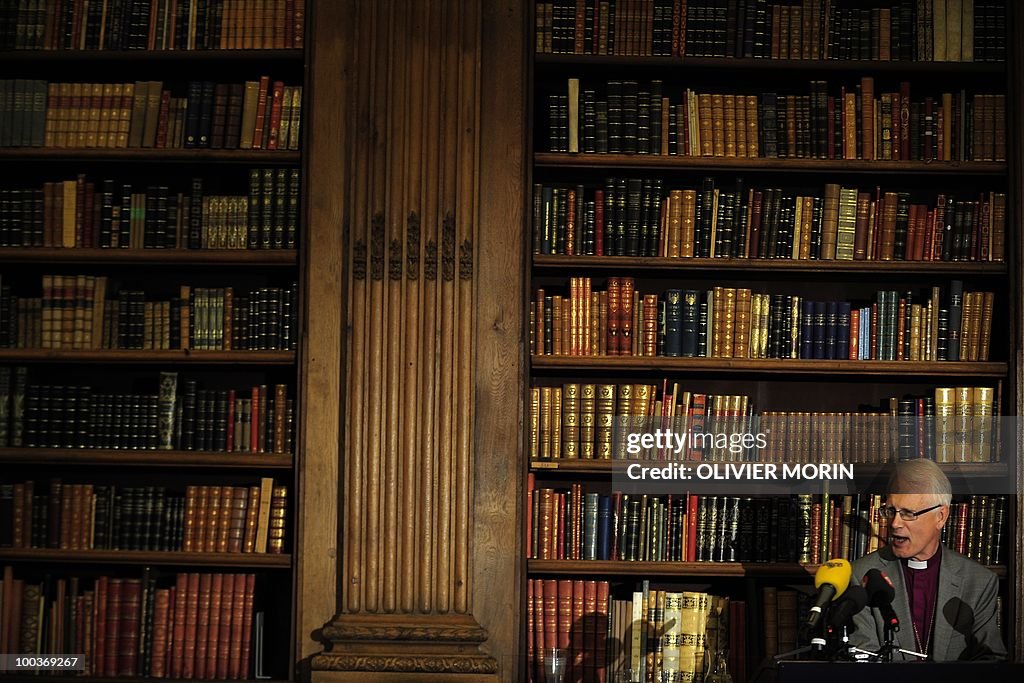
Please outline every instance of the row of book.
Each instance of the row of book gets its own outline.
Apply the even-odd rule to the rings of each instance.
[[[81,173],[74,179],[42,183],[42,187],[0,189],[0,246],[89,248],[295,249],[299,223],[300,170],[284,168],[253,168],[248,173],[248,193],[243,195],[211,194],[204,190],[203,177],[193,178],[189,190],[173,191],[166,185],[140,185],[107,179],[93,181]]]
[[[168,551],[279,554],[283,552],[288,498],[287,488],[266,477],[253,486],[225,486],[187,485],[183,494],[171,492],[164,486],[121,487],[97,484],[71,484],[55,478],[45,482],[47,493],[37,492],[36,482],[31,480],[0,485],[0,547],[94,550]]]
[[[766,0],[558,0],[535,4],[535,52],[545,54],[751,58],[988,62],[1005,60],[1006,9],[1003,2],[979,0],[891,0],[868,7],[850,7],[832,0],[801,0],[796,3],[770,3]]]
[[[886,544],[889,522],[880,511],[884,498],[878,494],[757,497],[685,494],[657,496],[613,492],[608,495],[587,491],[583,483],[573,483],[567,489],[537,488],[533,474],[528,479],[526,507],[528,516],[527,559],[556,560],[738,562],[819,564],[834,556],[853,560]],[[1005,562],[1007,500],[1002,496],[973,496],[953,501],[942,538],[944,545],[984,564],[995,565]]]
[[[565,680],[580,683],[597,683],[601,681],[703,681],[705,673],[733,671],[736,683],[746,680],[746,602],[694,591],[675,592],[651,588],[649,580],[642,580],[628,599],[616,599],[608,582],[566,578],[553,579],[529,579],[527,595],[527,652],[529,681],[544,681],[545,659],[552,648],[559,648],[566,656]]]
[[[55,576],[49,573],[40,581],[34,578],[16,578],[12,565],[4,566],[0,602],[3,608],[0,624],[0,651],[15,654],[77,653],[85,662],[85,675],[99,677],[141,677],[187,679],[250,679],[263,666],[257,651],[262,645],[264,615],[253,610],[257,599],[257,575],[250,573],[183,573],[163,575],[146,568],[139,577],[102,576]]]
[[[840,86],[838,94],[829,94],[829,82],[815,79],[803,94],[770,92],[754,94],[710,93],[684,89],[679,99],[663,95],[664,85],[659,79],[646,84],[630,80],[606,80],[601,92],[593,84],[581,85],[579,78],[569,78],[564,93],[550,93],[547,98],[548,152],[645,154],[711,158],[760,158],[931,161],[1006,161],[1005,95],[948,91],[937,96],[911,97],[909,82],[901,82],[897,91],[880,92],[873,77],[862,77],[855,87]]]
[[[915,198],[909,192],[875,188],[874,192],[827,182],[821,194],[773,187],[748,187],[740,177],[731,189],[717,187],[714,178],[706,177],[699,188],[666,188],[663,179],[608,177],[602,187],[533,185],[533,254],[730,258],[771,258],[795,260],[942,261],[1002,262],[1005,257],[1006,221],[1006,193],[985,191],[971,199],[950,190]]]
[[[0,348],[38,348],[68,350],[114,349],[159,350],[185,349],[198,350],[295,350],[297,341],[296,330],[297,285],[236,290],[232,287],[211,288],[181,285],[178,296],[171,299],[149,300],[145,291],[117,287],[108,281],[108,276],[76,275],[43,275],[41,297],[13,296],[7,283],[0,287],[0,324]]]
[[[151,393],[100,393],[87,386],[29,383],[27,367],[0,367],[0,446],[52,448],[84,448],[126,450],[173,450],[252,453],[290,453],[294,437],[294,403],[285,384],[255,386],[241,390],[200,388],[198,380],[184,380],[179,394],[178,372],[160,372]]]
[[[263,76],[258,80],[227,84],[208,81],[189,81],[184,93],[176,96],[159,81],[137,81],[133,83],[61,83],[27,79],[0,79],[0,147],[37,147],[70,149],[119,148],[192,148],[278,150],[298,150],[302,105],[302,88]]]
[[[561,386],[535,386],[530,389],[529,455],[537,464],[558,459],[718,461],[882,463],[924,457],[940,463],[999,461],[999,431],[996,419],[1000,387],[936,387],[932,395],[891,397],[882,408],[862,408],[855,412],[760,411],[750,396],[700,393],[681,390],[678,382],[663,381],[661,387],[650,384],[565,384]],[[664,434],[689,435],[689,441],[672,441],[665,435],[660,441],[641,445],[640,434],[656,435],[658,429]]]
[[[84,3],[71,0],[10,0],[0,5],[0,50],[156,50],[269,49],[302,48],[304,43],[304,0],[211,0],[201,3],[178,0],[98,0]]]
[[[594,291],[590,277],[570,277],[568,296],[537,289],[530,307],[530,350],[534,356],[614,356],[769,359],[819,359],[913,361],[989,361],[994,303],[994,292],[964,291],[963,281],[953,280],[943,293],[936,285],[923,298],[912,291],[879,290],[872,302],[816,301],[804,295],[754,292],[745,288],[715,286],[706,290],[668,289],[661,295],[638,292],[633,277],[607,277],[606,291]]]

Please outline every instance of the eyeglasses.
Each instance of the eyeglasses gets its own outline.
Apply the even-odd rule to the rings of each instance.
[[[904,509],[898,509],[892,506],[882,506],[881,512],[887,520],[893,520],[898,512],[901,519],[905,521],[912,521],[924,514],[942,507],[942,503],[927,508],[915,511]]]

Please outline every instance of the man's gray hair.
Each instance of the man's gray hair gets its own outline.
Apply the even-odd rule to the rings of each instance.
[[[899,462],[894,469],[893,473],[889,480],[888,490],[890,494],[922,494],[932,496],[933,504],[950,505],[952,497],[952,488],[949,480],[940,467],[933,461],[922,458]]]

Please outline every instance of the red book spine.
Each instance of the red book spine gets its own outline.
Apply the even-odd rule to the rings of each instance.
[[[278,150],[284,88],[284,84],[280,81],[274,81],[272,88],[270,106],[270,118],[268,131],[267,150]]]
[[[118,578],[111,578],[107,585],[105,646],[103,651],[104,663],[104,675],[111,676],[118,676],[118,656],[120,644],[121,596],[123,580]]]
[[[252,149],[264,149],[264,139],[263,135],[267,116],[267,103],[270,85],[269,77],[265,76],[260,78],[253,135]]]
[[[252,388],[251,392],[250,431],[250,441],[249,452],[255,453],[259,452],[258,445],[260,413],[262,409],[260,402],[259,386]]]
[[[255,586],[255,574],[245,574],[244,587],[244,597],[242,621],[242,634],[240,678],[247,680],[250,676],[250,647],[252,631],[252,620]],[[236,587],[239,582],[236,577]]]
[[[568,579],[559,579],[558,584],[558,640],[555,646],[568,651],[570,643],[569,636],[572,630],[572,581]],[[566,665],[572,658],[567,657]]]
[[[545,641],[545,581],[540,579],[533,580],[534,586],[532,608],[534,616],[533,646],[536,662],[538,679],[543,675],[541,666]]]
[[[544,617],[544,646],[541,650],[558,647],[558,602],[559,590],[558,581],[554,579],[546,579],[544,582],[543,601]]]
[[[568,662],[569,668],[567,680],[582,683],[584,669],[585,653],[588,643],[585,639],[585,630],[584,615],[593,613],[595,594],[591,592],[591,599],[590,610],[586,612],[585,583],[581,578],[572,581],[572,608],[569,637],[571,654]],[[593,639],[592,633],[589,639]]]
[[[235,679],[245,676],[239,676],[242,669],[242,642],[244,633],[243,622],[245,614],[246,579],[244,574],[235,575],[232,603],[232,621],[230,635],[228,678]]]
[[[89,663],[92,675],[103,676],[107,675],[105,654],[106,650],[106,633],[107,599],[109,591],[109,580],[107,576],[101,576],[97,579],[94,600],[94,623],[93,644],[92,648],[93,656]]]
[[[859,356],[860,336],[860,309],[855,309],[850,312],[849,349],[848,360],[858,360]]]
[[[528,579],[527,588],[527,635],[526,639],[527,649],[527,683],[534,683],[536,678],[535,673],[536,668],[534,659],[535,655],[534,641],[536,630],[534,608],[534,579]]]
[[[606,657],[609,610],[609,582],[600,580],[596,585],[596,607],[593,615],[595,622],[594,667],[596,676],[588,680],[606,683]]]
[[[232,645],[231,632],[232,628],[233,604],[235,585],[235,574],[224,574],[222,580],[218,640],[218,644],[215,676],[219,679],[228,678],[230,653]]]
[[[870,315],[870,331],[869,354],[869,360],[878,360],[878,348],[877,344],[878,336],[878,306],[877,302],[872,304]]]
[[[173,620],[171,632],[172,639],[171,644],[171,662],[169,668],[171,678],[181,678],[184,667],[184,647],[185,635],[187,590],[188,574],[184,573],[179,573],[176,578]]]
[[[141,579],[124,579],[121,585],[120,616],[120,635],[118,639],[117,676],[133,676],[138,674],[137,666],[138,662],[138,648],[140,633]]]
[[[227,642],[220,639],[220,623],[222,615],[223,587],[224,574],[218,573],[212,576],[209,610],[206,662],[205,672],[207,678],[215,678],[219,659],[220,647],[226,647]]]
[[[200,583],[200,573],[188,573],[187,578],[187,587],[185,592],[184,635],[182,646],[183,650],[183,658],[181,676],[185,678],[194,678],[195,667],[196,641],[198,622],[198,610]]]
[[[166,674],[166,662],[169,630],[170,594],[170,589],[158,589],[154,601],[152,635],[152,649],[150,659],[150,675],[154,678],[164,678]]]
[[[194,670],[194,678],[207,678],[207,666],[208,660],[207,656],[209,636],[210,612],[212,574],[202,573],[199,578],[198,600],[196,610],[196,628]]]

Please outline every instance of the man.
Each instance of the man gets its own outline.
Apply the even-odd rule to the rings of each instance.
[[[949,516],[952,486],[942,470],[931,460],[920,459],[899,464],[889,483],[889,494],[882,514],[889,520],[888,544],[853,563],[853,580],[859,582],[870,569],[878,569],[888,577],[896,591],[892,606],[900,623],[894,638],[895,647],[922,653],[931,661],[968,660],[1000,660],[1006,658],[1006,650],[996,620],[997,577],[985,567],[942,545],[940,541],[942,530]],[[854,617],[855,632],[850,639],[853,645],[877,652],[884,641],[883,620],[877,608],[866,608]],[[920,659],[897,651],[893,652],[893,661]]]

